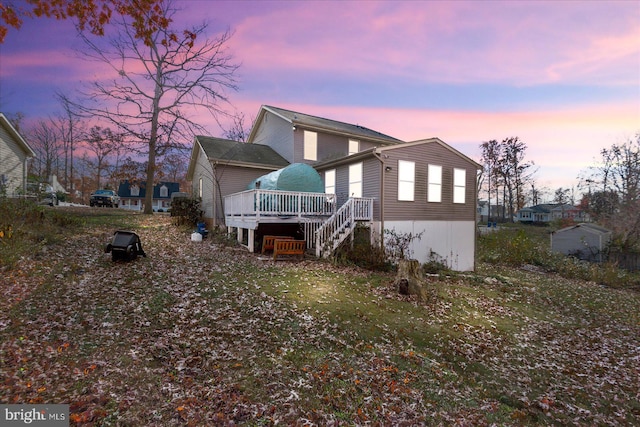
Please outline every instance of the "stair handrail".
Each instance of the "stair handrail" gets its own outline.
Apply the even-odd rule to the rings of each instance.
[[[320,257],[326,248],[324,246],[330,242],[334,242],[337,237],[349,228],[353,229],[355,226],[355,220],[354,209],[355,199],[349,198],[345,204],[344,204],[320,226],[316,232],[316,256]],[[332,250],[337,246],[334,243]],[[338,244],[345,239],[342,239]]]

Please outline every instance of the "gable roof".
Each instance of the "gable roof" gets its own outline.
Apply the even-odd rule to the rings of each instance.
[[[256,144],[251,144],[218,138],[202,136],[196,136],[196,138],[207,155],[209,159],[223,160],[241,163],[251,163],[269,166],[285,166],[290,163],[269,146]]]
[[[556,231],[551,234],[562,233],[576,229],[580,229],[593,234],[600,235],[609,235],[613,232],[605,228],[595,224],[589,223],[582,223],[563,228]]]
[[[196,162],[200,151],[197,147],[201,147],[209,161],[217,161],[232,165],[250,167],[261,167],[271,169],[278,169],[288,165],[290,163],[269,146],[258,144],[253,144],[212,137],[198,135],[196,136],[187,173],[187,179],[193,176]]]
[[[172,193],[180,191],[179,183],[175,182],[166,182],[162,181],[153,186],[153,199],[170,199]],[[146,194],[146,182],[141,182],[137,184],[139,187],[139,195],[135,196],[131,196],[131,187],[137,183],[131,183],[127,180],[120,182],[117,193],[120,197],[145,198]],[[163,185],[167,187],[168,192],[167,197],[160,197],[160,189]]]
[[[403,141],[368,128],[361,126],[315,116],[307,114],[272,106],[262,105],[255,123],[261,123],[267,111],[279,117],[292,124],[292,126],[299,125],[311,130],[316,130],[331,133],[335,133],[356,138],[364,138],[378,142],[383,145],[401,143]],[[251,142],[255,136],[258,126],[254,126],[247,141]]]
[[[400,149],[417,145],[434,143],[440,145],[450,151],[455,155],[474,165],[477,169],[481,169],[482,166],[467,156],[447,144],[438,138],[431,138],[412,142],[407,142],[390,145],[382,147],[376,147],[361,151],[348,156],[324,161],[316,163],[312,166],[322,169],[335,166],[341,164],[354,162],[364,157],[375,155],[379,155],[385,151]]]
[[[436,137],[419,140],[391,146],[377,148],[378,153],[389,150],[393,150],[395,149],[430,143],[439,145],[450,151],[457,156],[462,158],[468,162],[473,164],[477,169],[481,169],[482,165],[462,153],[446,143],[437,137]]]
[[[33,157],[37,156],[35,152],[28,144],[19,133],[13,126],[3,113],[0,113],[0,125],[7,129],[8,133],[14,138],[17,143],[26,154],[28,156]]]

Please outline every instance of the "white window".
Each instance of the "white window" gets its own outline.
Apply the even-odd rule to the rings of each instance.
[[[358,163],[349,166],[349,197],[362,197],[362,185],[363,165],[362,163]]]
[[[165,184],[160,187],[160,197],[168,197],[168,189]]]
[[[335,194],[335,183],[336,171],[337,170],[333,169],[331,170],[325,171],[325,193],[330,194]]]
[[[428,167],[428,202],[441,202],[442,176],[442,166],[429,164]]]
[[[304,130],[304,147],[303,158],[306,160],[317,161],[317,134],[318,133]]]
[[[201,199],[203,196],[203,179],[201,178],[199,178],[198,187],[198,194]]]
[[[415,175],[415,162],[399,160],[398,163],[398,201],[414,201]]]
[[[348,155],[351,155],[359,152],[360,151],[359,147],[360,145],[359,141],[350,139],[348,142]]]
[[[134,185],[130,187],[130,192],[131,196],[139,196],[139,193],[140,189],[138,185]]]
[[[464,204],[465,202],[466,175],[466,169],[460,169],[454,168],[454,172],[453,203],[457,203]]]

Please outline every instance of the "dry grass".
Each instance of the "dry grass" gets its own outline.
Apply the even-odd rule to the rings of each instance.
[[[1,280],[0,361],[2,402],[71,403],[72,425],[209,425],[237,423],[251,425],[407,425],[424,424],[491,425],[555,424],[572,425],[634,425],[640,418],[637,385],[640,381],[640,295],[630,290],[605,288],[592,282],[565,279],[552,274],[483,264],[477,274],[431,277],[439,300],[429,307],[396,295],[390,287],[392,277],[355,268],[343,268],[312,260],[300,262],[264,261],[238,247],[218,245],[212,238],[196,244],[188,239],[190,231],[172,227],[167,216],[93,217],[87,209],[80,229],[53,246],[46,245],[6,270]],[[127,227],[138,231],[148,256],[131,263],[114,263],[101,249],[115,228]]]

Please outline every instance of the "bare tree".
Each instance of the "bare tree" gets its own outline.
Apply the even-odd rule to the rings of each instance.
[[[616,241],[619,247],[625,250],[640,250],[640,133],[635,135],[635,140],[630,138],[622,143],[613,145],[600,151],[600,160],[584,174],[581,185],[588,189],[586,204],[592,216],[613,230],[617,237]]]
[[[93,190],[99,187],[95,181],[96,162],[94,158],[90,157],[88,153],[83,151],[76,164],[75,187],[79,193],[79,197],[83,203],[88,204],[89,202],[89,196]]]
[[[491,194],[492,188],[495,189],[496,199],[496,206],[499,206],[498,196],[499,195],[497,182],[499,174],[499,168],[501,145],[497,140],[491,140],[482,143],[481,148],[482,152],[481,157],[484,167],[484,171],[486,176],[488,203],[488,218],[491,222]]]
[[[112,174],[112,178],[118,182],[126,180],[130,182],[140,182],[144,181],[144,176],[146,172],[146,165],[144,162],[140,162],[130,157],[126,157],[121,163],[117,170]]]
[[[25,132],[28,138],[30,144],[36,153],[36,157],[31,164],[31,173],[37,176],[42,180],[47,181],[52,174],[57,174],[62,150],[58,133],[56,128],[50,120],[39,120]]]
[[[86,142],[86,148],[92,152],[95,157],[93,161],[96,172],[96,182],[97,188],[101,188],[101,180],[104,170],[108,168],[109,165],[108,160],[109,156],[117,152],[122,145],[122,136],[115,133],[109,128],[103,128],[99,126],[93,126],[90,130]]]
[[[229,128],[225,129],[223,127],[223,134],[224,138],[235,141],[242,142],[246,142],[249,136],[251,129],[246,127],[245,122],[245,114],[241,112],[238,112],[232,116],[232,122]]]
[[[114,24],[117,35],[110,39],[107,46],[93,41],[87,36],[82,36],[88,49],[84,52],[88,58],[102,63],[115,74],[112,80],[104,82],[95,82],[87,94],[88,103],[79,106],[85,113],[112,124],[128,137],[128,143],[137,144],[147,156],[146,187],[153,188],[155,179],[157,159],[171,149],[191,141],[196,132],[202,129],[191,117],[198,110],[208,111],[214,119],[225,113],[221,104],[229,102],[224,90],[236,90],[234,74],[238,66],[232,63],[225,46],[232,34],[228,30],[214,39],[204,38],[207,25],[203,24],[183,33],[179,36],[168,27],[158,27],[142,41],[124,17]],[[176,11],[170,0],[158,3],[163,18],[171,22]],[[152,192],[147,192],[144,213],[152,214]]]
[[[524,203],[525,185],[531,181],[533,163],[524,161],[527,147],[518,137],[511,137],[503,140],[501,144],[502,149],[501,156],[499,163],[505,192],[507,196],[505,201],[508,207],[509,217],[511,221],[515,212],[524,207]]]
[[[80,117],[75,111],[69,100],[60,94],[55,95],[62,106],[63,112],[58,116],[54,122],[61,139],[64,161],[63,181],[68,190],[74,189],[74,161],[76,146],[81,141],[84,130],[84,125]]]
[[[172,182],[180,182],[184,178],[189,160],[189,157],[180,152],[173,152],[164,156],[161,162],[161,169],[164,171],[166,178]]]

